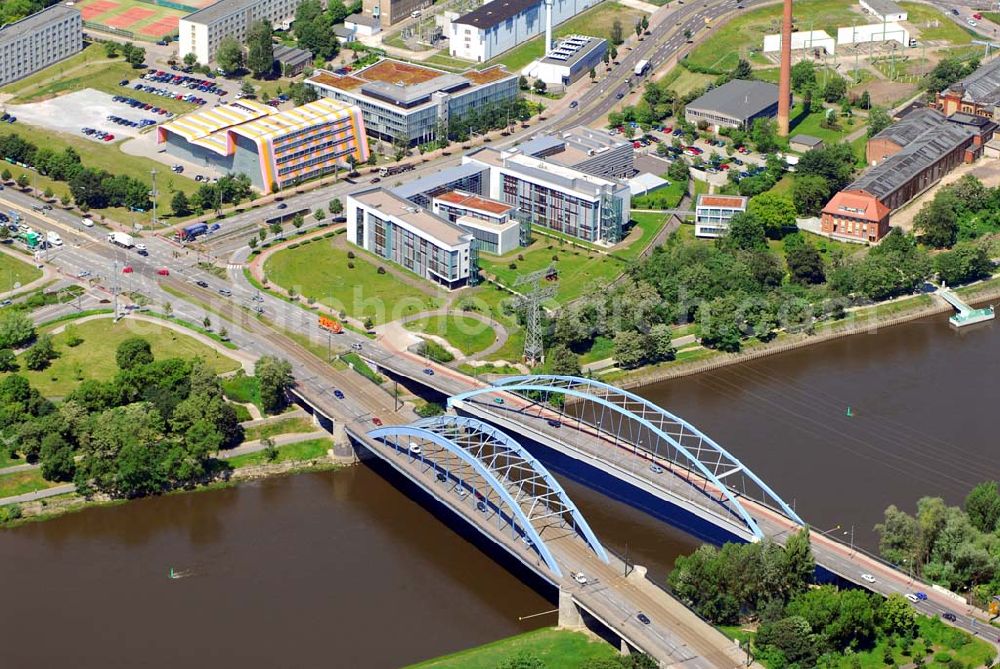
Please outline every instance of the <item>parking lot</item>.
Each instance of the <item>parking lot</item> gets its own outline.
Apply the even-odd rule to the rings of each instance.
[[[752,176],[762,171],[765,161],[764,157],[754,152],[747,147],[742,147],[732,157],[726,156],[725,143],[722,139],[698,139],[690,145],[682,139],[682,146],[678,148],[673,146],[674,139],[682,135],[681,131],[666,124],[645,133],[637,128],[636,134],[631,141],[637,153],[660,157],[668,161],[674,161],[678,155],[685,155],[689,162],[696,157],[700,157],[708,166],[709,173],[724,172],[734,169],[743,177]],[[659,156],[657,149],[660,144],[667,145],[667,155]],[[620,129],[612,135],[625,140]],[[713,151],[719,158],[713,162],[712,157]]]
[[[138,112],[125,105],[115,102],[112,95],[91,89],[86,89],[40,102],[21,105],[8,105],[7,110],[21,122],[55,131],[86,137],[94,141],[103,141],[93,136],[81,135],[82,128],[88,128],[113,133],[116,139],[138,136],[141,128],[117,124],[108,120],[108,116],[117,116],[139,123],[144,119],[150,119],[154,117],[146,112]]]

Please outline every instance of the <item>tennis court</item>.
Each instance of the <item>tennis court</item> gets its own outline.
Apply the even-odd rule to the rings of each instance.
[[[113,32],[143,39],[156,39],[177,33],[179,19],[190,13],[185,10],[162,6],[139,0],[81,0],[74,5],[80,10],[84,21],[104,27]],[[179,4],[196,8],[209,4],[213,0],[188,0]]]

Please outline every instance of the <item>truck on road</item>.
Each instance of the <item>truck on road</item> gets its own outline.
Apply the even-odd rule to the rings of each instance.
[[[197,224],[192,224],[185,227],[177,234],[182,241],[189,241],[193,240],[200,235],[205,234],[208,230],[208,225],[205,223],[195,223]]]
[[[132,248],[135,244],[133,237],[126,233],[114,231],[108,235],[108,240],[109,242],[124,248],[128,249]]]
[[[647,60],[641,60],[634,66],[634,72],[635,76],[640,76],[644,75],[650,66],[650,62]]]
[[[382,167],[379,173],[379,177],[385,177],[395,175],[415,169],[412,164],[402,164],[398,165],[386,166]]]

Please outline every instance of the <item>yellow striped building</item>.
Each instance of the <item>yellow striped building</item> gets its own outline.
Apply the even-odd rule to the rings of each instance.
[[[290,110],[280,111],[254,101],[242,100],[188,114],[158,128],[157,142],[166,145],[167,153],[197,164],[202,164],[230,173],[246,173],[256,187],[265,193],[332,172],[335,167],[348,167],[352,155],[357,163],[368,161],[369,151],[362,115],[359,107],[334,100],[323,98]]]

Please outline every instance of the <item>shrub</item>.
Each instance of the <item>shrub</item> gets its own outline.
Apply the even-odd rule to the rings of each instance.
[[[349,250],[347,253],[347,258],[349,259],[353,259],[356,257],[355,256],[354,252]]]
[[[352,262],[348,262],[347,265],[348,269],[354,269],[354,263]]]
[[[552,261],[554,261],[554,262],[559,260],[559,256],[555,254],[552,257]]]
[[[952,659],[951,655],[946,652],[939,652],[934,655],[934,661],[941,664],[948,664]]]
[[[384,275],[386,272],[385,268],[383,266],[379,266],[377,269],[377,274],[382,275]]]

